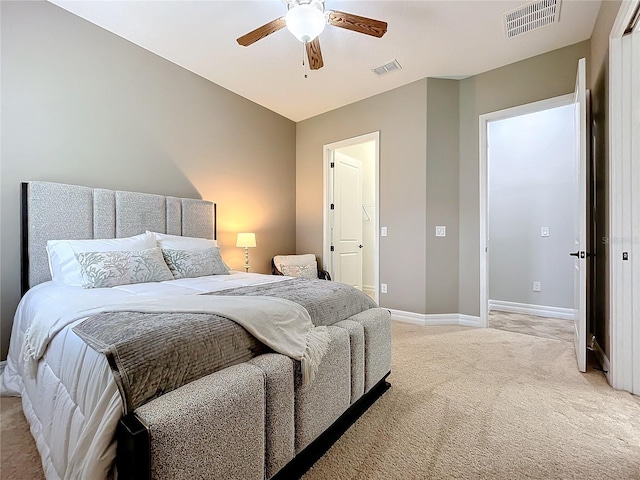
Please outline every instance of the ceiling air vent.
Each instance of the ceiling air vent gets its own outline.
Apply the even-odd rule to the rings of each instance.
[[[393,61],[372,69],[372,70],[377,76],[381,76],[401,69],[401,65],[399,64],[397,60],[393,60]]]
[[[504,14],[505,24],[505,29],[507,38],[511,38],[551,24],[559,22],[559,16],[561,0],[543,0],[534,2]]]

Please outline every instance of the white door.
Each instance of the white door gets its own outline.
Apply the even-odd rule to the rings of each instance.
[[[362,161],[335,151],[334,155],[333,220],[333,250],[332,254],[333,280],[350,285],[362,291],[362,176],[363,170]]]
[[[587,181],[586,177],[587,157],[587,109],[586,86],[586,60],[583,58],[579,60],[575,96],[575,130],[576,136],[575,161],[577,189],[577,200],[575,229],[575,252],[570,254],[575,257],[574,284],[574,306],[575,310],[574,327],[574,341],[578,367],[581,372],[586,372],[587,333],[586,302],[587,287],[586,283],[587,265],[586,245],[587,233],[587,197],[586,193]]]

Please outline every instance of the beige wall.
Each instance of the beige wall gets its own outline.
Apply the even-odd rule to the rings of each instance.
[[[460,152],[459,181],[460,233],[459,256],[459,313],[477,316],[480,312],[479,287],[479,115],[570,93],[574,91],[578,59],[585,57],[589,64],[590,48],[590,41],[585,41],[462,80],[460,84]]]
[[[427,83],[425,79],[326,113],[298,123],[296,133],[296,237],[298,253],[313,253],[322,258],[323,236],[323,145],[380,130],[380,225],[388,227],[389,236],[380,238],[380,282],[388,283],[388,294],[380,294],[380,304],[385,307],[420,313],[426,313],[425,295],[426,283],[425,259],[426,251],[426,105]]]
[[[607,240],[609,236],[609,189],[609,141],[608,132],[609,44],[609,35],[621,4],[621,1],[610,1],[604,0],[602,4],[594,29],[590,43],[591,53],[591,87],[593,132],[595,139],[595,148],[593,161],[595,174],[596,208],[595,244],[593,249],[596,255],[594,276],[596,285],[595,304],[595,320],[594,331],[597,341],[608,358],[610,354],[610,320],[609,316],[610,292],[609,262]]]
[[[1,358],[5,358],[15,308],[19,299],[19,183],[24,180],[40,180],[207,199],[218,203],[218,231],[225,259],[234,269],[243,266],[243,251],[234,245],[237,231],[256,231],[258,247],[250,251],[252,271],[269,272],[269,260],[275,253],[295,251],[295,124],[288,120],[46,2],[1,2],[2,125],[1,130]]]
[[[459,81],[429,78],[427,82],[427,170],[426,213],[427,219],[426,242],[426,297],[427,313],[434,314],[458,313],[459,203]],[[435,226],[446,226],[446,237],[435,237]]]

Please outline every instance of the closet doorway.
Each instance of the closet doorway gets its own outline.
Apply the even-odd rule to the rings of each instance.
[[[378,287],[379,271],[379,240],[378,235],[379,213],[379,131],[324,145],[324,239],[323,244],[325,267],[330,273],[333,280],[351,285],[369,295],[377,302],[379,297]]]

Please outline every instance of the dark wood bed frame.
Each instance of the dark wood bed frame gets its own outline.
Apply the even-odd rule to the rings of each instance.
[[[287,480],[298,479],[347,431],[349,427],[385,393],[392,385],[386,380],[391,372],[388,372],[378,383],[345,411],[329,428],[298,454],[274,476],[269,480]],[[117,442],[116,459],[119,480],[147,480],[151,478],[150,452],[151,435],[147,428],[133,412],[120,419],[116,433]],[[21,186],[21,249],[20,253],[21,263],[21,295],[25,294],[29,287],[28,214],[28,184],[23,182]],[[213,203],[213,237],[217,240],[217,205]]]

